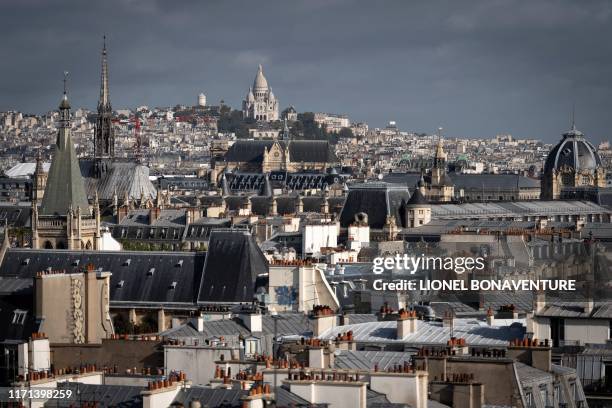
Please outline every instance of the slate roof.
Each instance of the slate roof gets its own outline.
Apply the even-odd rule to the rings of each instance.
[[[538,369],[520,362],[515,362],[516,371],[520,382],[522,386],[545,382],[552,382],[553,378],[552,374],[546,371]]]
[[[295,394],[290,392],[285,386],[277,386],[274,391],[275,394],[277,407],[283,407],[300,408],[298,407],[319,408],[328,407],[329,404],[324,404],[320,403],[312,404]]]
[[[516,189],[517,185],[520,188],[540,188],[540,181],[538,180],[518,175],[506,174],[460,174],[451,172],[446,175],[455,187],[456,191],[460,189],[469,190],[495,189],[508,190]],[[411,187],[415,185],[421,177],[421,173],[407,173],[395,172],[384,175],[383,181],[391,183],[405,184]]]
[[[242,407],[241,397],[248,395],[248,390],[233,389],[215,388],[193,386],[189,388],[182,388],[172,403],[182,403],[186,408],[190,406],[191,401],[195,400],[200,402],[202,407],[220,407],[218,406],[238,407]]]
[[[144,390],[142,387],[135,386],[115,385],[106,385],[62,382],[58,384],[57,389],[69,389],[73,391],[71,398],[58,399],[50,400],[43,405],[46,407],[68,407],[79,406],[81,402],[96,402],[96,406],[103,408],[117,407],[118,408],[132,408],[142,407],[142,399],[140,392]],[[77,387],[80,394],[77,396]]]
[[[8,277],[0,277],[0,296],[12,295],[16,293],[23,292],[28,292],[32,289],[33,285],[33,280],[28,278]]]
[[[273,188],[285,188],[289,190],[298,191],[309,189],[316,189],[323,190],[327,186],[336,183],[340,183],[344,181],[344,177],[337,174],[336,175],[321,173],[291,173],[284,171],[274,171],[269,174],[269,180]],[[245,173],[239,172],[237,173],[227,173],[226,175],[229,189],[233,191],[253,191],[262,192],[264,189],[266,174],[260,173]]]
[[[26,162],[24,163],[19,163],[9,169],[9,170],[5,171],[5,175],[8,177],[23,178],[28,178],[34,174],[36,167],[36,162]],[[42,165],[45,172],[49,171],[51,164],[47,162],[43,162]]]
[[[541,311],[537,312],[537,316],[550,317],[579,318],[591,318],[612,319],[612,304],[609,302],[595,302],[593,309],[590,313],[584,312],[584,303],[579,301],[569,302],[561,302],[547,303]]]
[[[323,333],[319,338],[326,340],[334,339],[338,334],[352,330],[355,341],[361,343],[401,343],[414,346],[431,345],[445,345],[450,336],[451,327],[443,327],[442,322],[419,321],[419,327],[416,333],[411,334],[400,340],[396,338],[397,321],[382,321],[359,324],[352,324],[336,327]],[[453,334],[457,337],[465,338],[468,345],[473,346],[506,346],[510,340],[523,337],[525,331],[524,327],[516,325],[509,327],[490,327],[483,322],[470,319],[455,319]]]
[[[208,254],[204,268],[204,275],[199,288],[198,303],[207,302],[232,302],[249,301],[253,298],[255,281],[258,275],[268,271],[267,262],[254,238],[250,233],[240,230],[224,230],[218,229],[211,231],[208,248]]]
[[[175,328],[165,331],[161,335],[171,338],[206,338],[237,335],[249,335],[250,333],[239,318],[236,317],[231,319],[205,321],[203,327],[203,332],[198,332],[192,323],[185,324]],[[262,316],[262,333],[268,335],[274,335],[274,320],[277,320],[277,335],[281,336],[288,335],[308,335],[312,333],[312,324],[309,318],[305,315],[301,313],[280,313],[278,320],[267,314]]]
[[[592,202],[584,201],[555,200],[553,201],[526,201],[504,202],[469,203],[459,204],[435,204],[431,206],[432,210],[432,218],[443,219],[463,219],[467,217],[471,217],[486,218],[498,216],[518,217],[525,216],[538,216],[545,215],[549,216],[575,214],[609,214],[611,211]]]
[[[0,330],[0,342],[14,340],[26,341],[33,332],[37,331],[40,325],[30,308],[18,307],[0,299],[0,326],[3,330]],[[16,312],[21,318],[15,321]]]
[[[159,334],[162,336],[173,339],[189,338],[198,339],[196,338],[207,339],[224,336],[225,337],[231,336],[248,335],[251,334],[246,327],[242,325],[241,321],[237,319],[226,319],[222,320],[217,320],[205,321],[203,327],[203,331],[199,332],[191,322],[168,330]]]
[[[199,241],[206,240],[210,237],[210,233],[216,228],[227,228],[231,226],[231,219],[207,218],[202,218],[193,223],[188,226],[184,239],[187,241]]]
[[[585,139],[582,133],[574,129],[564,133],[562,139],[548,154],[544,167],[544,173],[548,174],[554,170],[558,170],[564,166],[567,166],[577,171],[586,170],[592,170],[603,165],[595,147],[589,141]]]
[[[409,206],[416,206],[429,205],[428,201],[423,195],[419,189],[415,189],[410,198],[406,204]]]
[[[406,362],[410,362],[411,356],[416,353],[393,351],[360,351],[340,350],[339,354],[335,356],[334,363],[335,368],[342,369],[367,370],[372,370],[377,364],[379,370],[384,371],[390,368],[393,369],[395,365],[402,365]]]
[[[71,206],[75,211],[79,206],[83,212],[88,212],[89,208],[89,204],[85,190],[85,184],[79,168],[79,163],[70,133],[70,129],[60,128],[54,148],[53,159],[49,171],[43,199],[40,208],[40,215],[66,215]]]
[[[80,270],[90,263],[96,267],[111,272],[110,293],[111,305],[116,306],[138,304],[190,304],[194,304],[201,279],[206,253],[176,252],[96,251],[41,250],[25,249],[10,249],[0,268],[0,276],[7,280],[7,277],[33,278],[37,272],[48,269],[72,271]],[[176,288],[171,288],[172,282],[176,282]]]
[[[147,198],[154,198],[158,195],[156,189],[149,179],[149,168],[135,162],[112,161],[107,162],[107,169],[100,178],[94,177],[94,160],[81,160],[79,164],[81,173],[85,179],[88,195],[92,198],[97,190],[100,200],[111,201],[116,190],[119,200],[122,200],[127,192],[130,199],[140,199],[142,193]]]
[[[225,162],[237,162],[262,163],[264,149],[268,149],[275,143],[279,143],[284,150],[288,143],[290,158],[291,162],[299,162],[334,163],[339,162],[333,151],[332,145],[328,141],[320,140],[301,140],[285,141],[263,140],[238,140],[228,150],[224,158]]]
[[[3,223],[5,219],[10,227],[27,227],[31,226],[31,207],[28,202],[28,205],[18,204],[6,204],[0,205],[0,219]]]
[[[340,223],[342,227],[347,227],[354,222],[356,213],[365,212],[368,216],[368,223],[371,228],[378,229],[382,229],[386,221],[388,215],[394,215],[397,223],[404,223],[404,218],[403,209],[410,196],[407,187],[385,183],[365,183],[351,186],[340,215]]]

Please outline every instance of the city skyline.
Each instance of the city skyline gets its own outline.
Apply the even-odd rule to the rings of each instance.
[[[392,119],[404,130],[432,132],[441,125],[448,137],[488,137],[507,132],[518,138],[537,138],[551,144],[569,127],[572,106],[575,102],[577,126],[595,143],[609,139],[611,121],[606,111],[612,100],[610,46],[606,41],[612,9],[606,2],[590,2],[579,7],[571,2],[471,2],[458,7],[442,1],[435,7],[389,3],[381,10],[362,2],[340,0],[331,2],[302,2],[291,8],[278,1],[235,8],[238,3],[197,3],[184,10],[162,2],[111,2],[86,8],[72,1],[56,4],[34,1],[13,5],[2,4],[1,31],[9,40],[2,46],[11,63],[0,66],[0,111],[14,109],[30,113],[42,113],[55,108],[63,70],[71,71],[70,94],[74,105],[95,109],[99,87],[100,50],[104,33],[108,36],[111,94],[114,109],[143,105],[164,106],[196,104],[197,93],[204,92],[212,105],[222,100],[237,110],[260,62],[283,108],[293,104],[298,111],[323,111],[348,115],[354,121],[365,121],[372,127],[382,127]]]

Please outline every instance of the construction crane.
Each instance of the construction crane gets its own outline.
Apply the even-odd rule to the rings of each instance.
[[[140,119],[136,114],[129,120],[134,123],[134,135],[135,139],[134,150],[134,156],[137,162],[140,163],[143,157],[142,147],[141,126]]]

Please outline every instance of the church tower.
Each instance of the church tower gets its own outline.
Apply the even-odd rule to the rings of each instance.
[[[35,171],[33,177],[33,192],[32,197],[33,201],[40,203],[44,195],[44,191],[46,186],[47,180],[47,172],[44,171],[42,158],[39,151],[36,158],[36,164]]]
[[[32,245],[34,249],[98,249],[100,240],[100,213],[97,198],[91,210],[86,194],[84,180],[80,171],[78,158],[71,137],[70,106],[68,99],[64,79],[64,93],[59,106],[60,116],[53,158],[49,171],[43,197],[39,207],[35,199],[32,203]]]
[[[114,158],[114,131],[112,123],[112,107],[110,102],[109,91],[108,65],[106,43],[106,37],[104,37],[104,43],[102,52],[100,92],[97,110],[97,117],[95,126],[94,141],[94,157],[96,164],[96,172],[98,177],[105,170],[106,164],[102,162]]]

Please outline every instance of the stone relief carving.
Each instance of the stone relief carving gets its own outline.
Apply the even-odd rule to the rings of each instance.
[[[83,298],[82,293],[82,282],[77,279],[71,279],[71,293],[73,310],[72,313],[73,325],[74,323],[73,332],[73,337],[74,343],[80,344],[85,343],[84,328]]]

